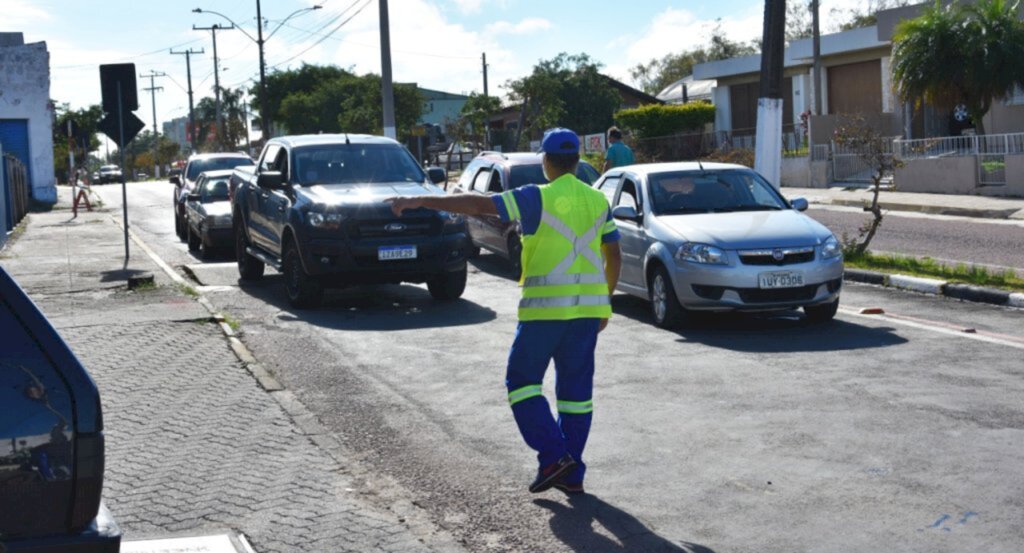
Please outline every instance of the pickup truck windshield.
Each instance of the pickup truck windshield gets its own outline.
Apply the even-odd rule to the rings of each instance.
[[[391,144],[332,144],[296,148],[293,152],[293,170],[292,181],[298,184],[307,186],[321,184],[380,184],[400,182],[410,182],[423,183],[426,179],[426,175],[409,153],[402,147]]]

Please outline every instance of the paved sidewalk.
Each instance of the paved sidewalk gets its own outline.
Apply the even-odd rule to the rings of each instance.
[[[984,218],[1024,220],[1024,199],[990,197],[982,196],[915,193],[883,190],[880,195],[879,201],[883,209]],[[843,187],[815,188],[783,187],[782,192],[787,198],[804,197],[812,204],[860,207],[870,203],[872,192],[867,189],[851,189]]]
[[[234,354],[207,310],[177,287],[133,241],[130,262],[125,268],[123,232],[109,212],[82,213],[72,221],[64,188],[58,210],[30,215],[25,233],[13,238],[0,253],[0,262],[43,310],[98,382],[103,402],[107,448],[104,498],[125,532],[125,540],[231,530],[244,533],[257,552],[415,552],[459,550],[427,524],[406,522],[405,515],[370,503],[363,495],[369,492],[349,466],[317,445],[305,425],[293,420],[283,406],[295,400],[286,392],[271,394],[263,390]],[[157,287],[128,291],[126,276],[147,272],[155,275]]]

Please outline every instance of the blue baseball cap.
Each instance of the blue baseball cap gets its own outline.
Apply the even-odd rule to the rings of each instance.
[[[545,131],[540,148],[543,153],[560,154],[574,154],[579,153],[580,145],[578,137],[575,132],[564,128],[553,128]]]

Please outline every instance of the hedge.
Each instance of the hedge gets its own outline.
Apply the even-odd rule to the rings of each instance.
[[[647,104],[636,108],[620,110],[615,115],[615,119],[620,126],[632,131],[637,138],[649,138],[670,135],[676,133],[700,129],[707,123],[713,123],[715,119],[715,106],[705,102],[692,102],[687,104],[673,105]]]

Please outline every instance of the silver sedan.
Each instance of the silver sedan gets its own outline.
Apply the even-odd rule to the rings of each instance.
[[[621,237],[623,265],[617,290],[650,300],[655,323],[666,328],[680,324],[690,311],[772,311],[802,307],[810,320],[822,322],[833,319],[838,307],[843,274],[842,245],[828,229],[802,213],[808,202],[799,198],[790,203],[757,173],[743,166],[712,163],[682,162],[626,166],[609,171],[594,185],[607,196]]]

